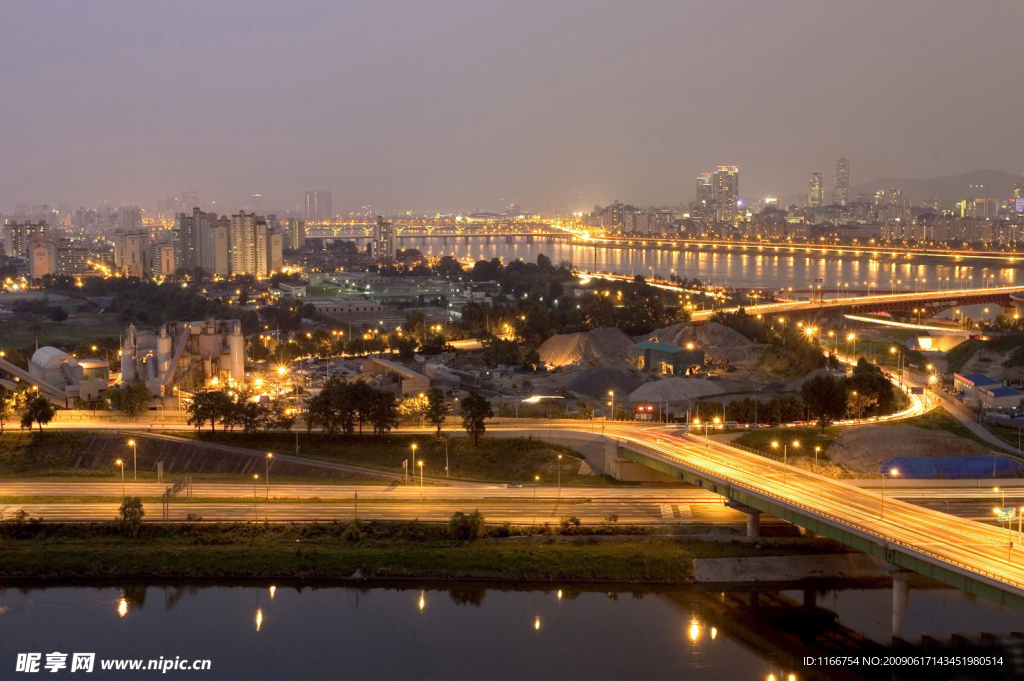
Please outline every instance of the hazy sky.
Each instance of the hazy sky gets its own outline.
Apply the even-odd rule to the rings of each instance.
[[[740,164],[742,197],[803,192],[810,171],[823,170],[829,190],[836,157],[849,155],[853,185],[881,176],[927,177],[984,168],[1024,172],[1024,52],[1021,47],[1024,7],[1022,0],[622,0],[323,0],[89,0],[1,0],[0,10],[0,211],[21,202],[83,204],[131,202],[147,206],[192,187],[224,212],[260,192],[267,206],[294,207],[308,188],[332,189],[335,209],[424,210],[496,209],[513,201],[531,209],[575,209],[618,200],[646,204],[690,201],[696,173],[719,164]]]

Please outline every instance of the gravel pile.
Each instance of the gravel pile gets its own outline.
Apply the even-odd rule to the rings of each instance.
[[[628,354],[633,342],[624,332],[616,328],[602,328],[585,333],[557,334],[546,340],[538,349],[541,360],[551,366],[557,367],[585,363],[599,365],[614,365],[628,362]]]
[[[641,371],[629,366],[612,366],[610,367],[591,367],[565,385],[564,389],[579,396],[606,399],[609,391],[614,391],[617,399],[630,394],[649,379]]]
[[[653,381],[642,385],[628,395],[628,400],[636,402],[672,402],[683,401],[688,399],[692,400],[711,395],[721,394],[724,390],[712,380],[674,376],[669,378]]]

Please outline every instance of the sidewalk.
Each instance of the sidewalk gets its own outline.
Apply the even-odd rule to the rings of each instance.
[[[1000,450],[1018,456],[1018,451],[1016,447],[1008,443],[974,420],[973,412],[966,411],[950,399],[946,393],[941,391],[932,391],[938,398],[941,406],[974,434],[985,442]]]

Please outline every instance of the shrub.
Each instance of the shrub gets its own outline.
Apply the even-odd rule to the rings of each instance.
[[[461,512],[455,512],[452,516],[449,522],[449,534],[453,539],[465,541],[474,541],[485,535],[485,522],[481,513],[477,510],[470,514],[465,514]]]

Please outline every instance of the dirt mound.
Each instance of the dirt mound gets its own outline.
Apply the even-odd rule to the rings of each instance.
[[[629,366],[614,366],[612,367],[591,367],[565,385],[565,390],[569,392],[584,396],[605,399],[609,391],[614,391],[616,396],[626,396],[633,392],[649,379],[641,371]]]
[[[706,379],[686,378],[678,376],[654,381],[644,384],[628,395],[628,400],[639,402],[673,402],[691,400],[710,395],[720,394],[724,391],[714,382]]]
[[[990,449],[974,441],[965,439],[944,431],[913,426],[866,426],[844,430],[827,452],[833,462],[843,466],[852,473],[877,475],[881,462],[896,456],[969,456],[990,454]]]
[[[703,350],[707,359],[712,362],[737,364],[747,362],[757,362],[757,345],[738,332],[723,325],[713,322],[709,322],[700,325],[676,324],[656,330],[639,339],[668,343],[685,347],[692,342],[695,348]]]
[[[602,328],[585,333],[557,334],[546,340],[538,349],[541,360],[546,364],[557,367],[583,363],[602,365],[625,364],[628,360],[628,354],[633,342],[624,332],[616,328]]]

